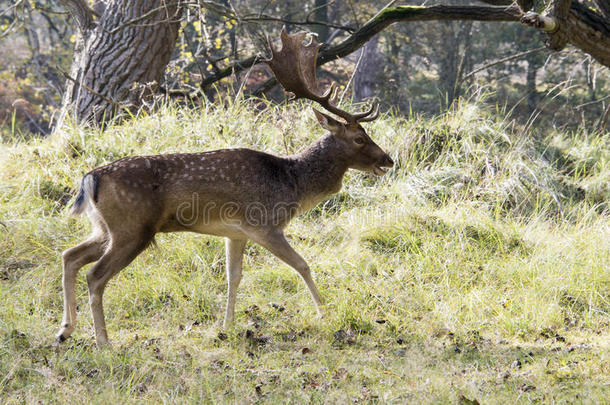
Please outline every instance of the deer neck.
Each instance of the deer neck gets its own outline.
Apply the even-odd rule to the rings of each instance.
[[[299,203],[302,209],[306,210],[312,207],[327,197],[339,191],[341,187],[343,177],[348,168],[348,162],[344,152],[332,134],[328,134],[312,144],[302,152],[294,157],[296,161],[296,173],[299,192]]]

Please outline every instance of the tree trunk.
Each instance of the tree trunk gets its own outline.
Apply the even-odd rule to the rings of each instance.
[[[378,51],[378,44],[379,36],[375,35],[362,49],[360,58],[360,62],[357,68],[354,79],[353,96],[354,101],[358,102],[370,97],[373,97],[375,93],[375,86],[379,72],[381,58]]]
[[[529,110],[530,114],[534,113],[537,107],[538,99],[538,94],[536,84],[536,77],[538,69],[537,61],[534,54],[534,57],[527,58],[526,86],[527,90],[527,103]]]
[[[438,51],[441,56],[439,66],[439,82],[438,84],[441,95],[441,108],[445,109],[451,104],[456,96],[456,90],[459,47],[458,36],[455,32],[457,23],[450,21],[444,21],[439,23],[439,29],[444,40],[444,45]]]
[[[168,2],[164,0],[109,0],[97,21],[92,20],[93,13],[82,0],[63,0],[79,24],[80,33],[75,49],[74,59],[63,100],[62,111],[57,127],[61,126],[68,113],[77,123],[88,122],[100,123],[113,117],[123,108],[134,110],[138,108],[147,92],[155,91],[161,79],[172,54],[177,37],[180,21],[181,8],[177,2]],[[80,7],[75,13],[74,7]]]
[[[439,47],[438,52],[441,57],[439,65],[439,86],[443,98],[440,106],[444,109],[448,107],[460,96],[462,91],[461,84],[465,68],[469,66],[470,51],[472,32],[472,22],[466,22],[461,24],[451,21],[439,23],[439,29],[445,44]]]
[[[328,23],[328,8],[329,0],[315,0],[314,3],[314,13],[313,11],[314,21],[324,23]],[[329,36],[329,27],[325,25],[317,25],[312,28],[318,35],[319,42],[323,43],[327,41]]]

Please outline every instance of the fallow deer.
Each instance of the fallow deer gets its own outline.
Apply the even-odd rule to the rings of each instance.
[[[334,100],[335,84],[322,95],[319,91],[315,73],[319,45],[313,38],[307,46],[303,42],[307,33],[290,34],[281,31],[282,50],[277,52],[271,45],[272,57],[267,62],[281,85],[295,97],[311,99],[346,122],[340,121],[314,109],[318,121],[329,133],[296,155],[280,157],[249,149],[228,149],[199,153],[128,157],[93,170],[83,177],[80,189],[71,210],[72,215],[86,212],[93,226],[93,233],[87,240],[63,252],[63,273],[64,309],[62,325],[56,339],[59,344],[73,333],[76,321],[75,280],[79,269],[88,263],[96,262],[86,275],[97,346],[105,344],[108,340],[102,304],[103,292],[109,280],[125,267],[151,243],[156,233],[188,231],[225,237],[228,295],[223,326],[228,327],[233,321],[237,288],[242,276],[242,259],[247,241],[258,243],[297,271],[307,286],[319,314],[322,300],[306,262],[287,242],[283,230],[294,216],[312,207],[341,188],[343,177],[349,167],[382,175],[394,164],[392,160],[366,133],[360,123],[377,119],[378,111],[373,114],[375,106],[362,113],[352,114],[337,107]]]

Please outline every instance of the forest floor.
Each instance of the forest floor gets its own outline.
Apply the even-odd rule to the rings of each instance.
[[[128,155],[202,151],[242,145],[279,154],[294,153],[322,134],[308,108],[279,106],[260,111],[250,102],[237,102],[224,107],[193,111],[169,108],[102,131],[77,128],[44,140],[4,133],[0,149],[0,402],[4,403],[41,402],[88,403],[198,402],[211,403],[343,403],[350,402],[431,403],[604,403],[610,398],[610,135],[579,130],[542,132],[534,127],[523,129],[504,117],[467,103],[437,118],[385,116],[368,126],[370,135],[394,157],[397,166],[382,178],[350,171],[339,194],[294,221],[286,231],[292,244],[309,262],[326,303],[322,319],[317,316],[309,295],[296,273],[258,246],[248,245],[244,276],[239,288],[234,328],[221,330],[226,290],[223,239],[184,233],[157,236],[157,247],[150,248],[110,282],[103,299],[112,347],[96,350],[83,268],[77,282],[79,321],[74,335],[59,347],[51,347],[62,317],[60,253],[87,236],[89,221],[68,216],[66,208],[83,174],[95,167]]]

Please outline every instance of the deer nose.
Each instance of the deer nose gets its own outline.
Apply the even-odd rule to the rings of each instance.
[[[382,161],[381,165],[385,167],[393,167],[394,163],[394,162],[387,153],[386,153]]]

